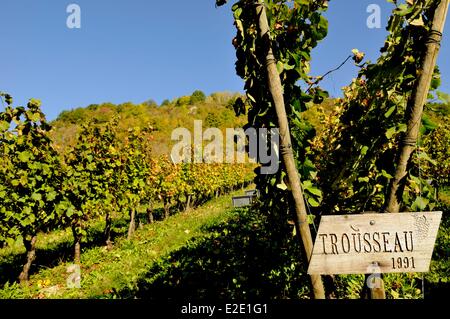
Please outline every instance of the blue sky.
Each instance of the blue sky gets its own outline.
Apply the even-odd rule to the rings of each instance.
[[[95,103],[109,102],[118,103],[129,101],[138,103],[152,98],[159,103],[163,100],[189,94],[198,88],[209,94],[216,91],[242,91],[243,81],[234,74],[235,52],[231,42],[235,34],[230,6],[215,9],[214,0],[176,0],[166,1],[144,0],[32,0],[0,0],[0,91],[11,93],[18,104],[24,104],[32,97],[42,100],[44,112],[53,120],[61,111]],[[330,34],[313,53],[312,74],[320,75],[340,64],[354,47],[366,52],[369,59],[375,60],[386,35],[385,26],[392,7],[383,0],[332,0],[327,15],[330,21]],[[323,82],[323,86],[334,96],[340,95],[340,88],[349,83],[356,74],[356,68],[350,63]],[[443,90],[450,93],[450,28],[448,22],[439,61],[443,77]],[[371,2],[382,6],[382,29],[368,29],[366,25],[366,8]],[[66,8],[72,1],[81,7],[81,29],[68,29],[66,25]]]

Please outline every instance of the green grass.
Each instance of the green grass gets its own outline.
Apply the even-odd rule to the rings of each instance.
[[[271,211],[257,205],[252,209],[242,209],[231,211],[227,220],[213,225],[204,225],[204,235],[193,238],[180,248],[162,257],[143,273],[136,286],[116,291],[114,296],[118,298],[134,298],[157,301],[177,300],[228,299],[310,299],[309,279],[305,272],[305,264],[301,255],[301,248],[297,239],[293,234],[293,226],[288,223],[284,215],[273,214]]]
[[[137,231],[131,241],[119,237],[115,242],[114,248],[110,251],[100,246],[84,249],[81,260],[81,274],[82,278],[81,289],[68,289],[66,283],[68,276],[67,270],[71,262],[62,258],[49,267],[41,267],[38,272],[31,276],[28,287],[20,287],[16,285],[7,285],[0,293],[0,297],[41,298],[98,298],[111,297],[112,292],[134,287],[138,279],[155,260],[183,246],[189,239],[201,235],[205,227],[226,221],[231,215],[231,196],[241,192],[237,192],[230,195],[215,199],[198,208],[187,213],[182,213],[172,216],[166,220],[147,225]],[[52,244],[57,248],[71,240],[70,231],[66,230],[46,235],[41,235],[39,249],[48,250]],[[1,258],[5,259],[20,255],[24,250],[18,244],[1,252]],[[93,225],[93,229],[102,229],[102,222]]]
[[[446,188],[442,188],[439,193],[439,197],[440,199],[445,205],[450,206],[450,187],[444,187]]]
[[[84,245],[81,270],[82,280],[82,289],[68,289],[66,283],[67,271],[71,258],[71,235],[63,231],[42,236],[38,261],[40,265],[32,276],[28,288],[17,285],[6,285],[0,292],[0,298],[138,298],[158,300],[196,298],[265,298],[269,299],[290,298],[310,298],[309,280],[304,272],[305,266],[298,258],[301,254],[301,249],[288,226],[283,224],[283,220],[264,209],[244,210],[234,210],[230,208],[232,194],[209,202],[196,210],[171,216],[168,220],[145,226],[137,231],[133,239],[129,241],[121,236],[121,226],[126,234],[126,224],[117,226],[117,237],[112,251],[108,251],[101,245],[96,245],[96,229],[102,230],[103,224],[94,224],[90,232],[90,245]],[[425,295],[427,299],[443,296],[449,288],[450,224],[447,206],[443,205],[444,216],[434,252],[430,272],[425,275]],[[391,274],[384,277],[388,298],[421,298],[422,274]],[[336,276],[337,298],[358,298],[363,282],[362,276]],[[69,258],[59,257],[46,266],[42,264],[42,253],[49,261],[64,244],[70,248]],[[10,257],[24,250],[18,245],[0,253],[0,258]],[[448,190],[443,190],[443,195],[448,194]],[[53,248],[55,252],[49,253]]]
[[[31,269],[31,274],[46,268],[51,268],[59,264],[73,259],[73,236],[70,228],[58,230],[47,233],[39,233],[36,248],[38,257]],[[9,243],[7,247],[0,249],[0,286],[6,282],[14,282],[17,278],[21,270],[25,257],[25,249],[20,237],[17,241]],[[105,220],[93,220],[87,225],[87,235],[82,245],[84,249],[100,246],[104,244],[104,237],[103,233],[105,226]],[[127,231],[127,221],[122,219],[113,219],[112,236],[113,239],[117,237],[125,235]]]

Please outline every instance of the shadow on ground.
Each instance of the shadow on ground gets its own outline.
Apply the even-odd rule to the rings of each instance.
[[[48,245],[44,248],[38,248],[36,251],[36,258],[30,270],[30,275],[33,275],[43,268],[51,268],[56,266],[61,263],[67,262],[73,260],[74,253],[73,244],[73,239],[71,236],[60,242],[54,244]],[[14,253],[4,256],[0,260],[0,287],[8,282],[16,282],[21,271],[26,258],[25,254],[21,253]],[[82,245],[82,252],[97,247],[105,246],[104,223],[99,224],[88,229],[86,240]],[[128,220],[113,220],[111,232],[111,237],[112,241],[120,237],[126,236],[128,229]],[[163,208],[154,210],[155,221],[163,219]],[[142,214],[138,216],[138,221],[142,222],[146,221],[146,216]]]
[[[241,210],[233,213],[233,217],[225,223],[204,228],[204,236],[191,240],[183,247],[158,261],[140,279],[135,287],[116,291],[113,296],[121,298],[134,298],[155,300],[218,299],[237,299],[250,298],[273,299],[288,298],[297,299],[310,297],[309,276],[305,275],[304,265],[297,261],[301,256],[301,251],[291,229],[286,223],[255,211]],[[450,287],[448,282],[450,265],[449,255],[450,224],[448,217],[443,223],[433,259],[437,262],[437,267],[433,272],[436,280],[426,282],[426,298],[440,298],[447,295]],[[341,289],[346,289],[349,283],[345,280],[340,283]],[[346,293],[338,298],[348,298]],[[277,228],[277,225],[286,225],[286,227]],[[411,284],[408,280],[403,284]]]
[[[301,265],[293,260],[294,256],[299,256],[300,252],[289,225],[281,229],[273,225],[284,225],[280,222],[270,222],[268,217],[258,213],[245,210],[233,212],[233,217],[225,223],[219,225],[204,227],[205,236],[191,240],[185,246],[165,257],[151,267],[145,275],[138,282],[137,287],[124,289],[115,293],[117,297],[126,298],[138,298],[158,300],[210,298],[299,298],[308,294],[308,278],[301,274]]]

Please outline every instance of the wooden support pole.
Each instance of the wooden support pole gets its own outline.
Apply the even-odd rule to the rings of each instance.
[[[401,185],[407,174],[407,166],[412,154],[415,150],[419,134],[424,105],[426,104],[433,74],[435,68],[446,18],[448,12],[449,0],[441,0],[435,12],[429,38],[426,45],[426,50],[421,69],[417,80],[417,84],[408,103],[407,112],[407,130],[399,152],[398,161],[394,177],[391,182],[384,210],[387,213],[397,213],[399,212],[403,189]]]
[[[363,299],[386,299],[386,295],[384,283],[382,274],[375,274],[379,276],[367,275],[365,277],[365,281],[363,290],[361,295]],[[369,282],[371,282],[374,287],[372,288],[369,287]]]
[[[398,161],[395,174],[389,187],[384,209],[384,213],[399,213],[401,200],[403,191],[402,183],[407,174],[407,166],[416,147],[419,134],[424,106],[427,100],[432,78],[436,64],[449,5],[449,0],[440,0],[435,12],[430,33],[429,38],[426,44],[426,49],[422,64],[417,81],[417,84],[408,102],[407,111],[407,131],[399,151]],[[382,280],[379,288],[370,289],[370,299],[385,299],[386,296]]]
[[[301,240],[306,254],[308,264],[311,258],[314,244],[309,226],[306,207],[301,187],[301,183],[298,171],[296,167],[293,151],[289,126],[285,105],[281,80],[276,65],[276,61],[272,49],[272,44],[270,38],[270,31],[267,17],[265,4],[263,0],[259,0],[256,7],[259,22],[260,36],[265,42],[265,49],[267,50],[266,61],[267,73],[269,88],[275,107],[279,125],[281,150],[283,161],[285,165],[295,204],[296,220],[296,226],[300,234]],[[325,299],[325,293],[321,275],[311,275],[312,286],[315,299]]]

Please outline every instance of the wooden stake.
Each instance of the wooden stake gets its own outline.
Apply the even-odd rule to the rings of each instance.
[[[415,150],[418,138],[424,106],[426,103],[439,51],[442,34],[444,28],[446,17],[448,12],[449,0],[441,0],[435,12],[428,43],[426,45],[426,51],[415,89],[408,103],[407,116],[407,131],[400,150],[398,162],[395,175],[390,185],[384,211],[387,213],[397,213],[399,212],[403,189],[399,188],[407,174],[407,166],[413,152]]]
[[[427,100],[432,78],[436,64],[443,32],[448,11],[449,0],[441,0],[435,12],[427,45],[422,67],[420,71],[416,86],[408,103],[407,114],[407,131],[400,150],[395,174],[389,188],[384,210],[385,213],[399,213],[403,189],[401,186],[403,181],[407,174],[407,166],[416,147],[419,134],[424,106]],[[381,288],[370,290],[371,299],[385,299],[385,293],[383,283]]]
[[[296,227],[300,234],[301,240],[306,253],[307,261],[309,264],[313,249],[313,240],[309,226],[306,207],[301,187],[301,183],[298,171],[296,167],[292,146],[289,126],[284,99],[282,85],[276,65],[276,61],[272,49],[269,33],[270,31],[267,17],[265,4],[263,0],[259,0],[256,8],[259,19],[259,26],[261,38],[266,41],[267,56],[266,57],[266,63],[269,88],[274,102],[279,125],[281,150],[295,204],[296,220]],[[325,299],[325,293],[321,275],[311,275],[312,286],[315,299]]]

